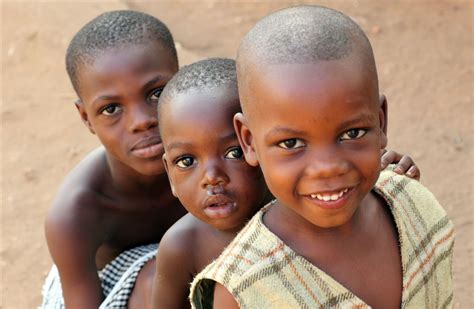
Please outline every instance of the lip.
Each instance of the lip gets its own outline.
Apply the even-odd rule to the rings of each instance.
[[[332,190],[318,191],[314,193],[308,194],[303,195],[305,199],[309,200],[313,204],[324,209],[333,210],[339,209],[345,206],[348,200],[351,196],[354,191],[354,187],[346,187],[336,190]],[[345,190],[345,188],[349,190],[336,200],[330,200],[326,201],[311,197],[311,195],[315,194],[328,195],[335,194]]]
[[[215,219],[219,219],[224,218],[229,216],[233,213],[236,208],[236,203],[231,199],[225,195],[221,194],[216,194],[210,196],[205,200],[204,205],[205,206],[203,210],[206,215],[211,218]]]
[[[141,158],[153,158],[162,155],[164,150],[159,136],[152,136],[150,137],[144,138],[140,140],[132,146],[131,151],[134,156]]]

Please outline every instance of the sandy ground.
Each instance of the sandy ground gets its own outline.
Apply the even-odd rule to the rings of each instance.
[[[75,97],[64,70],[65,48],[73,35],[84,23],[106,10],[131,8],[145,11],[163,20],[170,28],[177,42],[181,64],[212,56],[233,57],[240,39],[256,20],[274,10],[291,5],[287,2],[195,2],[191,3],[110,1],[104,2],[18,2],[2,1],[2,20],[1,197],[1,242],[0,253],[1,277],[0,308],[35,308],[41,301],[41,286],[51,262],[43,234],[43,222],[46,212],[63,177],[85,154],[98,145],[98,141],[83,126],[72,103]],[[354,17],[367,32],[373,44],[379,71],[381,88],[389,99],[389,148],[412,155],[422,170],[422,182],[435,193],[450,215],[456,226],[456,242],[454,264],[456,308],[472,308],[473,276],[473,145],[473,2],[400,1],[396,2],[362,1],[318,2],[344,11]]]

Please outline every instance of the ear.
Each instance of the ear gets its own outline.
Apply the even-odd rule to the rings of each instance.
[[[167,174],[171,189],[173,196],[177,197],[178,198],[172,179],[169,172],[168,163],[166,155],[166,153],[164,153],[162,157],[162,160]]]
[[[78,111],[83,122],[92,134],[95,134],[95,132],[92,127],[90,122],[88,119],[88,115],[85,109],[83,102],[79,99],[77,99],[74,103]]]
[[[238,113],[234,115],[233,122],[234,126],[239,142],[244,154],[246,162],[250,165],[255,167],[259,165],[256,152],[253,143],[253,137],[251,132],[248,127],[246,118],[242,113]]]
[[[387,126],[388,114],[387,100],[385,96],[386,95],[381,95],[379,99],[379,119],[381,134],[381,148],[385,148],[386,147],[388,142],[387,135]]]

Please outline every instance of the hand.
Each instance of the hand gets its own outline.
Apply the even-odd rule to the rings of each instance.
[[[421,173],[419,169],[415,164],[413,160],[410,156],[400,154],[396,152],[391,150],[386,151],[388,150],[382,149],[381,165],[381,169],[385,169],[388,165],[393,163],[397,165],[393,171],[401,175],[406,175],[417,180],[419,180],[421,176]]]

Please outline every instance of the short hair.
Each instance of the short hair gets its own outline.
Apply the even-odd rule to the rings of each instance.
[[[105,52],[112,49],[119,49],[129,45],[144,45],[157,42],[170,52],[172,58],[178,66],[177,55],[173,38],[169,30],[165,24],[153,16],[140,12],[129,10],[119,10],[103,13],[95,18],[82,27],[75,35],[68,46],[66,54],[66,68],[73,87],[79,96],[79,90],[78,69],[80,65],[89,64],[93,64],[96,58]]]
[[[349,17],[338,11],[324,7],[308,5],[284,9],[269,15],[258,22],[246,35],[240,45],[237,56],[237,71],[239,83],[239,88],[246,88],[248,81],[249,72],[255,65],[260,69],[262,65],[315,63],[321,61],[338,60],[346,57],[357,51],[369,70],[373,69],[376,74],[373,52],[369,41],[362,29]],[[241,92],[241,98],[245,104],[245,99]]]
[[[223,87],[228,87],[228,89],[234,89],[237,96],[237,81],[235,60],[226,58],[208,58],[210,59],[201,60],[181,68],[166,85],[160,97],[158,107],[158,117],[160,118],[162,108],[170,102],[173,98],[182,93],[192,90],[200,90],[213,89]]]

